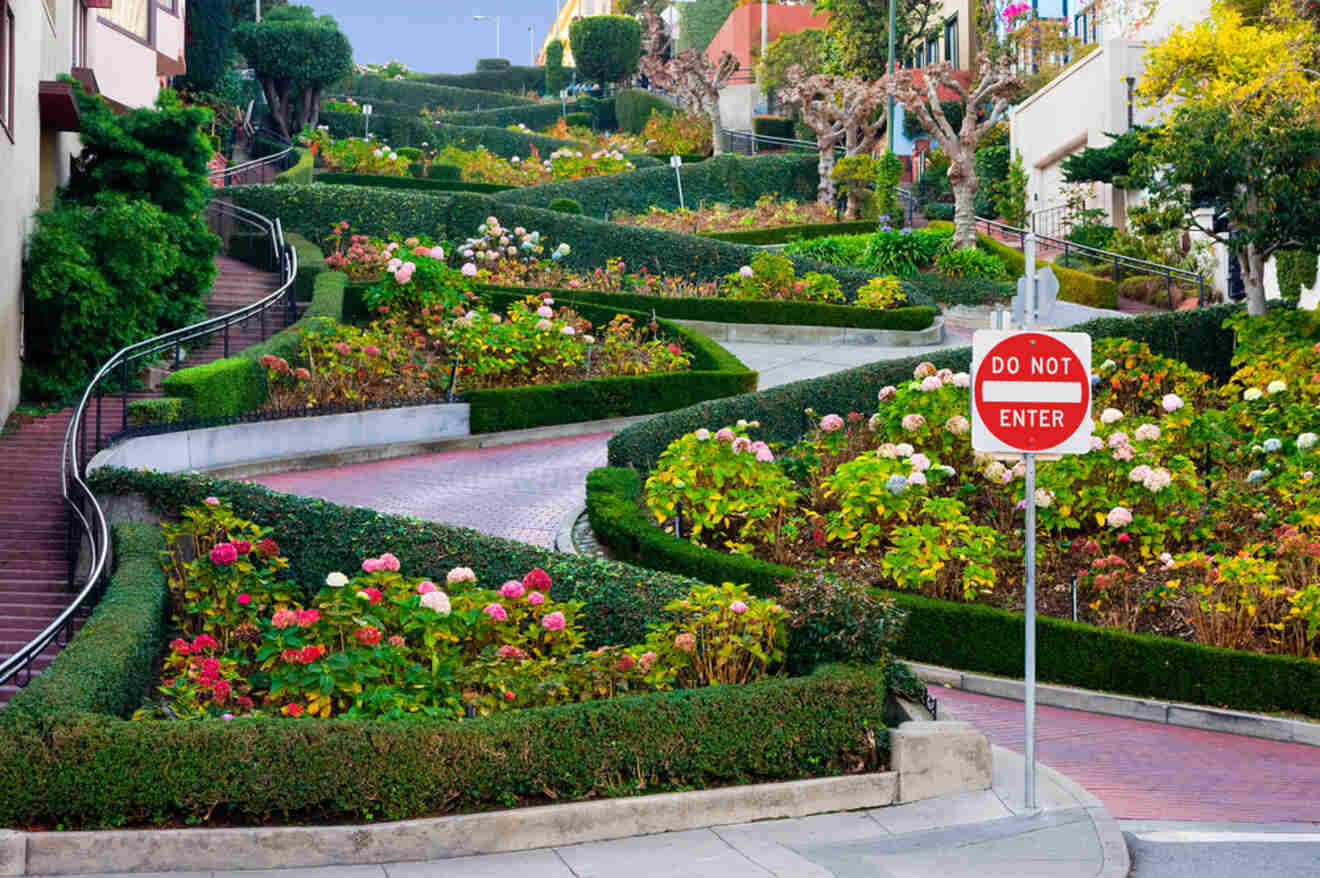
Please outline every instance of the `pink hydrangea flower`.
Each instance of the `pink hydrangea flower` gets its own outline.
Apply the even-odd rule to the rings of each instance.
[[[214,638],[207,634],[202,634],[194,639],[192,646],[194,651],[199,651],[205,649],[216,649],[218,645]]]
[[[950,433],[954,435],[965,435],[970,429],[970,423],[967,418],[961,415],[953,415],[945,422],[945,429]]]
[[[217,497],[211,496],[204,499],[204,503],[209,506],[215,507],[220,505],[220,501]]]
[[[960,372],[953,375],[952,382],[956,387],[965,389],[970,387],[970,375],[965,372]]]
[[[704,428],[700,428],[694,432],[695,440],[704,442],[709,440],[712,435],[708,429]]]
[[[357,597],[368,600],[373,605],[381,602],[383,596],[380,590],[373,587],[369,587],[357,592]]]
[[[731,443],[735,440],[736,436],[732,429],[725,427],[717,431],[715,435],[716,440],[722,442]]]
[[[382,569],[393,572],[397,572],[401,569],[401,565],[399,559],[391,553],[384,553],[379,559]]]
[[[924,427],[926,422],[922,415],[916,413],[905,415],[902,420],[902,428],[908,432],[916,432]]]
[[[297,627],[309,627],[315,624],[319,619],[319,611],[315,609],[310,609],[306,610],[295,610]]]
[[[543,305],[536,310],[537,315],[542,318],[551,318],[555,315],[553,309],[547,306]]]
[[[649,671],[659,657],[654,651],[646,651],[638,658],[638,663],[643,671]]]
[[[251,604],[252,598],[248,593],[240,593],[236,599],[238,604],[242,606],[247,606]]]
[[[537,591],[532,591],[527,598],[528,602],[533,605],[540,605],[547,599],[544,593]]]
[[[729,604],[729,609],[732,613],[740,614],[744,613],[749,609],[746,603],[737,599]]]
[[[752,443],[747,437],[736,437],[732,444],[732,449],[733,453],[738,454],[743,452],[750,451]]]
[[[507,612],[503,606],[497,603],[493,603],[486,606],[483,610],[493,621],[500,622],[505,621],[508,616]]]
[[[547,630],[554,631],[563,630],[566,625],[566,618],[562,612],[556,611],[545,615],[541,621],[542,626]]]
[[[897,388],[891,385],[883,387],[878,393],[878,400],[883,403],[894,399],[897,393]]]
[[[209,553],[210,560],[216,565],[225,566],[232,564],[237,560],[238,553],[235,547],[229,543],[217,543]]]
[[[499,592],[502,597],[510,599],[517,599],[523,596],[525,592],[525,588],[522,583],[516,580],[510,580],[502,585]]]
[[[682,651],[690,653],[695,650],[696,642],[695,634],[684,632],[676,636],[674,640],[674,647]]]
[[[1090,449],[1093,451],[1101,450],[1104,446],[1104,442],[1099,436],[1092,435],[1090,442]]]
[[[844,420],[837,414],[830,413],[826,415],[821,419],[820,428],[823,432],[834,432],[844,428]]]
[[[437,586],[432,581],[424,580],[418,584],[416,591],[420,596],[431,592],[437,591]]]
[[[768,447],[763,447],[755,450],[755,455],[757,462],[770,463],[774,462],[774,455]]]
[[[924,361],[915,367],[913,375],[914,379],[920,380],[930,376],[936,375],[937,370],[933,363],[928,361]]]
[[[931,392],[939,390],[943,386],[943,382],[936,376],[929,376],[921,380],[920,389],[924,392]]]
[[[1159,439],[1161,434],[1159,427],[1153,424],[1146,423],[1139,426],[1134,433],[1134,436],[1137,441],[1154,441]]]
[[[273,614],[271,622],[272,626],[279,629],[283,629],[297,625],[297,615],[295,611],[288,609],[280,609]]]
[[[476,265],[470,262],[463,265],[461,269],[462,276],[470,277],[474,277],[478,274]]]
[[[429,609],[441,615],[448,615],[451,611],[451,604],[449,598],[443,591],[437,590],[433,590],[422,595],[420,599],[420,605]]]
[[[924,472],[930,468],[932,464],[929,458],[925,455],[921,453],[916,453],[910,456],[909,462],[915,471],[920,472]]]
[[[369,558],[362,561],[361,568],[365,573],[373,573],[379,571],[381,568],[381,563],[379,559],[373,558]]]
[[[476,576],[472,569],[464,567],[456,567],[449,571],[446,576],[446,582],[450,585],[463,582],[476,582]]]
[[[1109,527],[1117,529],[1130,525],[1133,520],[1132,512],[1125,507],[1119,506],[1112,508],[1106,517],[1106,521]]]
[[[522,581],[523,586],[530,590],[544,593],[548,593],[551,587],[552,582],[548,574],[541,568],[537,567],[528,572]]]
[[[928,481],[926,476],[923,472],[917,471],[912,471],[907,477],[907,481],[908,485],[925,486]]]

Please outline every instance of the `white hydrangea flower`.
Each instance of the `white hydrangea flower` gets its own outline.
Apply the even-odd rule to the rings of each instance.
[[[324,583],[329,587],[338,588],[342,587],[348,583],[349,579],[344,573],[336,571],[328,574]]]

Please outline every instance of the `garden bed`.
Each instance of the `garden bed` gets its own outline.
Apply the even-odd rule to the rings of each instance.
[[[117,567],[102,605],[69,647],[0,716],[0,770],[11,793],[0,806],[5,825],[66,827],[211,821],[239,824],[336,819],[378,820],[501,808],[515,805],[874,770],[888,672],[870,669],[822,668],[811,676],[767,679],[758,683],[635,695],[562,706],[498,711],[491,716],[460,720],[298,719],[262,717],[201,721],[125,720],[151,683],[150,668],[172,634],[165,616],[170,590],[158,564],[159,531],[147,525],[118,525]],[[173,518],[207,496],[222,495],[235,516],[273,524],[261,535],[276,543],[291,583],[322,583],[336,570],[356,570],[359,557],[387,548],[402,568],[440,577],[452,565],[470,565],[492,584],[543,567],[556,606],[583,601],[579,614],[587,647],[638,641],[664,613],[663,606],[698,583],[609,562],[576,558],[455,528],[272,493],[264,488],[197,477],[102,469],[92,476],[97,494],[136,497],[155,513]],[[363,575],[389,591],[393,567]],[[494,762],[478,756],[492,747],[522,756]],[[309,600],[316,587],[294,590],[293,601]]]

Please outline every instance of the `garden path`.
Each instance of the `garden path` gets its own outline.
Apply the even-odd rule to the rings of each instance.
[[[1247,823],[1320,823],[1320,747],[1273,741],[1046,706],[1037,706],[1037,760],[1069,776],[1098,798],[1117,819],[1200,821]],[[1021,754],[1024,750],[1023,702],[931,686],[931,694],[938,698],[940,719],[965,719],[987,734],[992,743]]]
[[[73,409],[66,409],[57,413],[22,421],[14,431],[0,436],[0,663],[47,627],[69,603],[69,560],[66,536],[67,522],[60,482],[61,448]],[[207,316],[217,316],[265,297],[278,286],[278,277],[225,256],[216,257],[218,273],[207,303]],[[100,406],[90,405],[85,427],[90,436],[97,431],[98,409],[103,435],[117,431],[123,422],[123,404],[118,396],[106,396]],[[230,350],[239,350],[260,340],[258,322],[250,321],[248,326],[230,329]],[[223,357],[223,338],[215,337],[206,347],[193,350],[184,365],[193,366]],[[0,705],[4,705],[17,689],[13,682],[0,687]],[[48,664],[58,649],[51,648],[33,663],[36,671]],[[131,394],[133,398],[157,394]]]

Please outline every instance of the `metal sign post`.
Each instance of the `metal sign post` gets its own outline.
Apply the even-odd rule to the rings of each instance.
[[[568,89],[561,89],[559,95],[561,99],[561,116],[566,117],[566,101],[568,94]]]
[[[684,209],[684,202],[681,183],[681,176],[680,171],[682,164],[682,159],[680,155],[675,154],[670,156],[670,162],[671,166],[675,171],[680,209]]]
[[[1035,313],[1034,295],[1025,302],[1026,331],[981,330],[974,333],[972,368],[972,445],[974,452],[1021,457],[1024,462],[1025,547],[1024,552],[1025,619],[1024,668],[1025,806],[1036,810],[1036,481],[1038,453],[1053,459],[1062,454],[1089,452],[1092,427],[1090,416],[1091,337],[1083,333],[1034,331]]]
[[[372,104],[366,104],[362,107],[364,118],[364,139],[369,138],[369,125],[370,117],[372,114]]]

